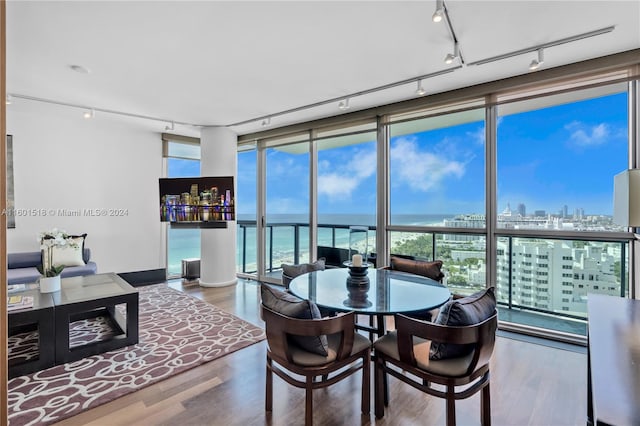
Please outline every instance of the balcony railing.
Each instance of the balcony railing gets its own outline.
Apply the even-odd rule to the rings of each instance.
[[[282,263],[298,264],[309,260],[308,250],[301,250],[301,247],[308,247],[308,232],[308,224],[300,223],[274,223],[266,225],[267,245],[266,272],[271,273],[279,270]],[[237,271],[247,274],[255,274],[257,270],[256,248],[248,245],[247,243],[252,234],[254,245],[255,243],[256,221],[237,220],[238,236]],[[331,247],[348,248],[348,234],[350,225],[330,224],[318,224],[318,245]],[[375,234],[376,226],[370,226],[367,228]]]

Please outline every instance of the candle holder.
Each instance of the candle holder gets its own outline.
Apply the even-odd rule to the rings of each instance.
[[[346,285],[348,293],[348,298],[343,302],[346,306],[356,308],[362,308],[371,306],[372,304],[368,299],[368,291],[370,287],[370,281],[367,275],[368,273],[368,268],[369,264],[366,263],[361,266],[353,266],[347,265],[349,270],[349,276],[346,280]]]
[[[349,268],[349,274],[351,275],[355,274],[356,276],[359,275],[366,275],[369,267],[373,266],[373,264],[369,262],[365,262],[363,261],[361,266],[354,266],[352,262],[353,261],[344,261],[342,264],[348,268]]]

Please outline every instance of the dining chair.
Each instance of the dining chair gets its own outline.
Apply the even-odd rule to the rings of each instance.
[[[445,276],[442,271],[443,261],[439,260],[431,261],[416,259],[411,259],[406,256],[396,255],[390,255],[390,264],[387,269],[419,275],[429,278],[442,283]]]
[[[281,264],[282,272],[282,284],[287,290],[292,279],[302,274],[314,271],[324,270],[326,266],[324,258],[319,258],[317,261],[309,263],[295,264]]]
[[[291,385],[305,390],[305,425],[310,426],[313,422],[313,400],[312,393],[314,389],[324,388],[336,383],[362,369],[361,412],[367,416],[370,411],[370,372],[371,342],[365,337],[355,332],[355,313],[352,312],[329,318],[315,319],[297,319],[279,313],[267,307],[262,303],[262,316],[265,322],[268,347],[267,354],[265,410],[271,413],[273,404],[273,377],[274,373]],[[292,336],[297,338],[304,337],[327,336],[327,352],[326,356],[305,349],[296,343]]]
[[[491,425],[490,394],[490,361],[493,351],[497,326],[494,288],[464,298],[453,300],[444,305],[436,323],[432,323],[411,318],[401,314],[395,315],[396,330],[376,340],[374,344],[375,364],[374,384],[375,388],[375,416],[381,419],[384,415],[385,406],[389,404],[385,383],[388,374],[421,391],[446,400],[446,425],[456,425],[455,401],[467,398],[481,390],[481,425]],[[435,386],[434,384],[444,386],[444,390]]]
[[[423,276],[434,280],[440,283],[444,286],[445,275],[442,271],[443,261],[439,260],[430,261],[417,259],[411,256],[407,256],[392,254],[390,257],[390,265],[384,268],[391,270]],[[407,315],[410,317],[427,321],[431,321],[436,318],[439,312],[439,308],[415,312]],[[452,298],[456,299],[464,296],[452,293]]]

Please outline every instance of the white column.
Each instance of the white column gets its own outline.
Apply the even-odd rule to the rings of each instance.
[[[235,285],[237,281],[236,274],[236,221],[227,221],[227,228],[201,228],[201,252],[200,279],[199,284],[204,287],[215,287]],[[201,130],[201,176],[234,176],[234,196],[237,188],[237,135],[232,131],[226,128],[212,127],[206,127]]]

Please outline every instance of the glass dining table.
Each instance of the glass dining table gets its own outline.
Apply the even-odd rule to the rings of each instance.
[[[354,311],[358,314],[370,316],[369,326],[358,325],[358,328],[369,332],[371,340],[373,332],[379,337],[385,333],[385,325],[384,316],[401,313],[409,315],[438,308],[450,299],[451,294],[448,288],[436,281],[422,276],[384,269],[366,269],[366,279],[350,275],[350,268],[337,268],[307,273],[294,278],[290,283],[289,291],[299,297],[314,301],[319,307],[338,312]],[[376,318],[375,327],[372,321]]]

